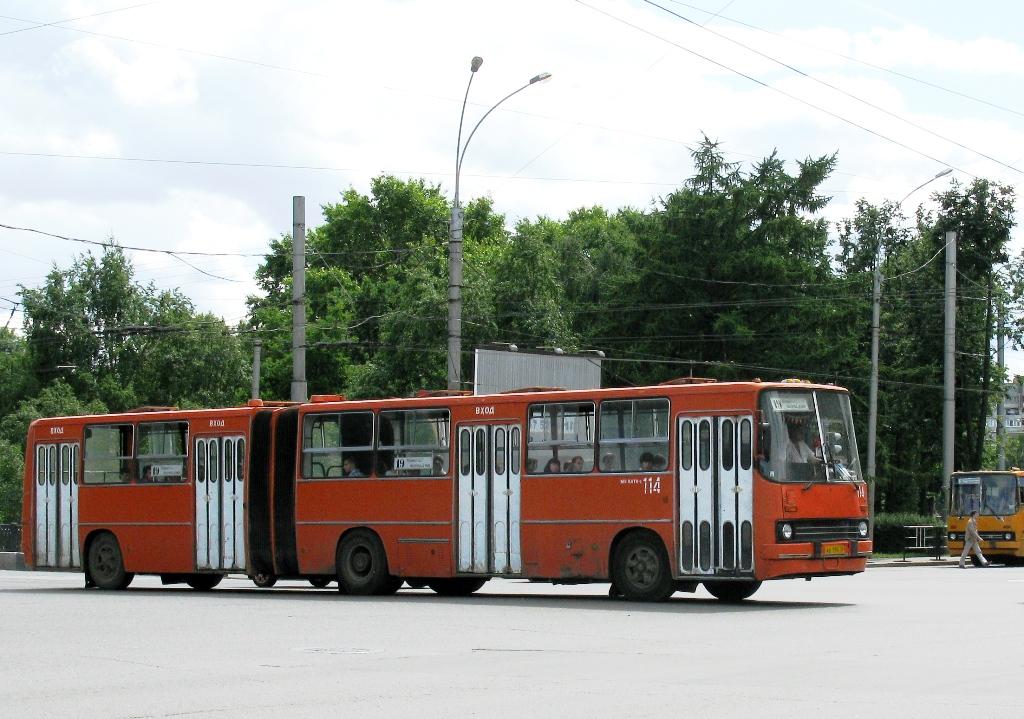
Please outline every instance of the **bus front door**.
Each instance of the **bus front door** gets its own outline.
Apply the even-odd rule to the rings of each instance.
[[[753,571],[753,541],[752,532],[753,502],[752,441],[753,417],[745,416],[682,417],[679,421],[678,443],[679,501],[679,568],[682,574],[702,576],[749,576]]]
[[[193,466],[196,513],[195,525],[196,541],[196,569],[245,569],[244,496],[245,438],[238,436],[223,437],[212,436],[196,438]]]
[[[457,535],[458,571],[462,573],[519,574],[522,570],[520,539],[520,459],[521,429],[515,425],[472,425],[460,427],[457,452],[458,476],[458,531]]]
[[[36,444],[35,459],[35,566],[73,568],[81,566],[78,531],[78,469],[79,445],[75,443],[49,444]]]

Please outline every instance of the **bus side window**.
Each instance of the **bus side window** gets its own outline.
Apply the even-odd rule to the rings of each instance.
[[[377,468],[379,476],[414,477],[426,477],[445,476],[448,472],[450,421],[450,411],[444,408],[382,411],[379,416],[377,447]]]
[[[667,468],[669,434],[668,429],[669,401],[665,399],[642,399],[638,400],[607,400],[601,403],[600,410],[599,435],[600,469],[604,472],[639,471],[660,471]]]
[[[527,441],[527,472],[532,473],[588,473],[593,470],[595,455],[595,407],[593,402],[547,403],[534,405],[529,408],[529,431]]]
[[[134,465],[133,448],[134,428],[130,423],[120,425],[92,426],[86,428],[85,433],[84,465],[83,484],[105,484],[128,483],[134,481]]]

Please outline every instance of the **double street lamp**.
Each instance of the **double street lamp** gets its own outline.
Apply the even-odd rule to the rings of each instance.
[[[486,117],[504,102],[528,87],[551,77],[550,73],[541,73],[533,77],[525,84],[502,98],[483,114],[467,137],[466,143],[462,144],[461,139],[464,116],[469,93],[473,78],[484,62],[481,57],[477,56],[471,60],[471,74],[467,85],[460,115],[456,152],[455,187],[450,226],[449,251],[448,324],[448,349],[447,353],[448,373],[448,390],[461,390],[461,317],[462,263],[463,213],[460,203],[460,176],[462,164],[469,144],[474,134]]]

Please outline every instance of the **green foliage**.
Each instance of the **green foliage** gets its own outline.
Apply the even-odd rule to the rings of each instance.
[[[68,268],[53,267],[43,287],[22,290],[25,308],[26,361],[35,381],[42,387],[58,378],[71,385],[77,395],[86,400],[98,400],[115,412],[140,405],[212,406],[235,403],[246,396],[248,349],[221,320],[209,314],[198,314],[190,300],[177,290],[161,290],[136,283],[131,263],[118,246],[110,244],[98,258],[89,253],[77,257]]]
[[[84,401],[77,396],[72,386],[62,380],[58,380],[43,389],[37,396],[23,400],[15,409],[0,420],[0,439],[23,448],[28,428],[32,421],[46,417],[58,417],[105,413],[109,409],[99,400]]]
[[[0,439],[0,523],[21,523],[21,511],[22,481],[24,469],[24,452],[19,444],[9,442],[5,439]]]
[[[945,524],[941,519],[931,516],[908,512],[880,513],[875,515],[873,540],[874,544],[874,551],[878,553],[899,553],[903,551],[906,541],[907,533],[904,526],[927,525],[933,527],[932,536],[941,541],[945,533]]]

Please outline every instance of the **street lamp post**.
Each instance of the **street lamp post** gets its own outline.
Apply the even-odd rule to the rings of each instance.
[[[869,397],[868,445],[867,454],[867,475],[874,479],[876,471],[876,444],[877,422],[878,380],[879,352],[880,309],[880,299],[882,280],[881,264],[884,258],[882,245],[879,237],[877,240],[872,297],[873,301],[872,312],[871,371]],[[952,173],[952,168],[946,168],[910,191],[897,204],[897,208],[915,192],[935,180]]]
[[[460,177],[462,164],[471,139],[486,117],[504,102],[528,87],[551,77],[551,73],[541,73],[531,78],[527,83],[505,96],[484,113],[470,132],[465,144],[461,144],[461,138],[464,116],[470,88],[475,74],[483,63],[482,57],[476,56],[471,60],[471,75],[467,85],[460,115],[456,152],[455,185],[453,206],[451,215],[449,247],[448,328],[448,348],[447,353],[448,375],[448,390],[461,390],[461,366],[462,252],[463,224],[464,215],[460,203]]]

